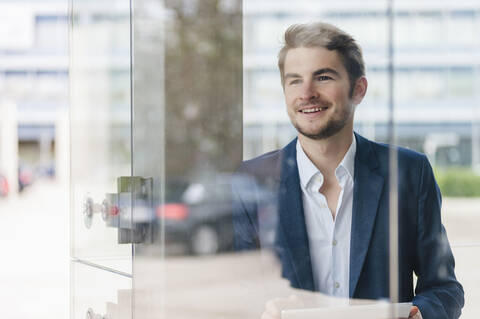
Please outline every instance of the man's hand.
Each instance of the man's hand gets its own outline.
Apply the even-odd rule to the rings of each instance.
[[[419,310],[418,307],[414,306],[412,306],[409,314],[408,318],[398,318],[401,319],[423,319]]]
[[[412,306],[408,319],[423,319],[419,310],[418,307],[414,306]]]
[[[281,319],[281,314],[282,310],[302,308],[304,307],[304,303],[302,301],[299,297],[295,295],[291,295],[290,297],[286,298],[276,298],[268,301],[265,306],[265,310],[262,315],[260,319]]]

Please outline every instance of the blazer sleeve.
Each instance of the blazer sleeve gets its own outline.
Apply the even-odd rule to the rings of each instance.
[[[415,271],[418,278],[413,302],[420,310],[424,319],[455,319],[460,317],[462,308],[464,304],[464,292],[462,286],[457,280],[454,273],[455,261],[447,237],[445,229],[441,221],[441,194],[437,184],[431,167],[426,157],[423,157],[420,179],[417,222],[416,263]]]
[[[237,172],[233,177],[231,182],[232,194],[232,204],[234,236],[234,246],[235,250],[245,250],[256,249],[260,247],[257,217],[257,208],[258,204],[255,197],[256,189],[256,184],[253,179],[247,174]]]

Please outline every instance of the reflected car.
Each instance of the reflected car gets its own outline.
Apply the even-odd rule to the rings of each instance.
[[[26,187],[32,184],[34,179],[34,171],[30,168],[25,165],[21,164],[18,169],[18,173],[19,191],[23,191]]]
[[[54,178],[55,176],[55,164],[53,163],[47,163],[49,164],[41,165],[37,166],[35,170],[35,175],[37,178],[40,177]]]
[[[221,178],[214,181],[200,182],[173,181],[167,184],[165,199],[165,204],[157,207],[156,212],[157,219],[164,221],[165,231],[165,243],[167,248],[172,245],[179,244],[186,248],[187,252],[194,255],[205,255],[228,251],[233,249],[232,202],[231,189],[228,178]]]
[[[9,191],[9,185],[7,180],[5,176],[0,174],[0,197],[5,197],[8,195]]]

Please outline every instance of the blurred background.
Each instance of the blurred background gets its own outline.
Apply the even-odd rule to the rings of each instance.
[[[0,224],[4,225],[0,238],[3,253],[0,277],[0,304],[9,306],[4,312],[10,318],[68,318],[72,293],[71,286],[78,287],[86,275],[70,276],[70,256],[91,259],[108,256],[100,264],[131,273],[131,264],[112,261],[113,256],[131,257],[131,247],[110,245],[117,240],[116,233],[106,234],[96,221],[86,232],[82,216],[75,213],[88,193],[96,203],[108,191],[115,190],[116,177],[129,175],[132,170],[143,177],[155,170],[169,179],[162,201],[173,203],[158,210],[158,216],[166,220],[164,226],[173,225],[175,236],[162,242],[168,251],[148,253],[161,259],[165,252],[176,265],[187,268],[199,259],[190,256],[208,255],[199,261],[211,267],[231,267],[229,234],[219,234],[205,223],[204,214],[190,227],[185,220],[188,211],[219,211],[218,224],[225,229],[225,186],[216,189],[209,184],[223,185],[240,161],[285,146],[296,134],[286,115],[276,62],[283,32],[289,24],[319,20],[332,23],[352,34],[363,48],[369,83],[367,96],[356,112],[356,131],[368,138],[382,142],[388,142],[388,32],[387,1],[254,1],[143,1],[149,14],[137,18],[159,23],[139,25],[136,36],[138,43],[158,43],[156,47],[135,46],[138,74],[147,75],[132,80],[130,58],[130,7],[127,1],[6,0],[0,2]],[[428,154],[444,197],[443,218],[456,259],[458,276],[467,293],[463,318],[478,318],[480,306],[474,303],[479,297],[480,237],[476,229],[480,221],[480,15],[480,3],[474,0],[448,1],[419,1],[397,0],[395,5],[394,59],[395,63],[394,87],[396,139],[398,144]],[[164,171],[147,165],[153,161],[144,155],[133,156],[132,144],[139,151],[150,148],[149,155],[165,163]],[[154,138],[163,142],[152,149],[149,139],[141,138],[158,125],[165,125],[165,131]],[[136,135],[130,136],[130,104],[136,102]],[[130,93],[132,83],[142,93],[133,98]],[[160,113],[155,107],[159,97],[165,106]],[[161,74],[147,73],[149,69],[162,70]],[[76,29],[69,33],[70,21]],[[69,7],[74,16],[69,22]],[[97,189],[87,188],[94,182]]]
[[[0,280],[0,303],[6,311],[5,316],[13,318],[68,318],[69,277],[68,272],[68,158],[69,154],[68,135],[68,5],[67,1],[2,1],[0,3],[0,223],[2,227],[0,242],[2,249]]]

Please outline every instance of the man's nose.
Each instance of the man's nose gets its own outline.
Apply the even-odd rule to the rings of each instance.
[[[315,89],[312,83],[308,82],[302,86],[301,97],[301,99],[305,100],[309,100],[314,99],[318,97],[318,94]]]

